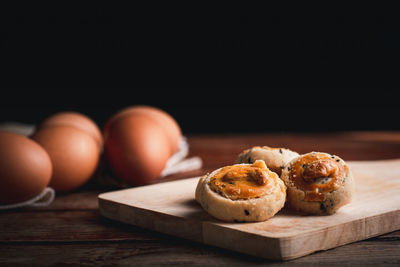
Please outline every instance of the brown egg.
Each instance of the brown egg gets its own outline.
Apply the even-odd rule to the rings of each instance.
[[[170,150],[170,155],[171,155],[178,151],[180,141],[182,137],[181,129],[176,121],[170,115],[163,111],[157,108],[149,106],[132,106],[124,109],[115,114],[112,118],[108,120],[104,127],[103,133],[107,133],[109,126],[114,122],[126,116],[130,116],[134,114],[140,114],[148,117],[158,123],[164,131],[167,136],[169,142]]]
[[[0,131],[0,205],[11,204],[26,201],[38,195],[49,183],[52,173],[52,165],[49,156],[41,146],[35,142],[21,135]]]
[[[68,111],[64,112],[57,113],[51,116],[46,119],[40,124],[39,128],[43,128],[51,126],[70,126],[75,127],[86,132],[92,136],[96,141],[101,148],[103,144],[103,139],[102,134],[99,128],[95,122],[85,115],[77,112]]]
[[[134,185],[140,185],[147,184],[158,178],[163,170],[170,155],[170,149],[167,137],[158,123],[142,114],[132,114],[129,116],[124,116],[110,124],[107,130],[107,135],[105,135],[105,153],[109,164],[115,174],[129,184]]]
[[[53,168],[53,174],[49,185],[59,192],[67,192],[78,188],[88,181],[93,175],[96,169],[99,159],[99,149],[98,145],[92,136],[85,132],[74,127],[68,126],[55,126],[51,127],[40,128],[32,137],[32,139],[38,142],[48,153],[52,162]]]

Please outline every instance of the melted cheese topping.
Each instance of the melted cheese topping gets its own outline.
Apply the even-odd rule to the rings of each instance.
[[[305,201],[325,201],[326,197],[324,193],[331,192],[338,189],[343,182],[346,174],[346,170],[345,163],[336,156],[329,156],[325,154],[315,153],[311,153],[300,158],[290,166],[290,179],[298,189],[305,191]]]
[[[277,186],[277,181],[278,177],[276,173],[269,171],[263,160],[258,160],[251,165],[249,164],[228,166],[224,167],[213,176],[210,179],[209,184],[212,190],[232,200],[256,198],[261,197],[267,194]]]

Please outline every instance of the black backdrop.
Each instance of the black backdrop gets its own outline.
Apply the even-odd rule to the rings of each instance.
[[[90,115],[100,126],[112,114],[122,107],[138,104],[154,105],[167,111],[177,119],[185,132],[319,131],[346,130],[399,130],[398,116],[400,112],[396,92],[398,85],[400,36],[398,16],[379,13],[364,15],[338,13],[330,15],[252,7],[252,11],[242,7],[194,7],[178,4],[155,4],[149,7],[137,6],[70,7],[49,5],[41,6],[36,3],[13,8],[1,8],[1,77],[0,120],[36,123],[55,112],[63,110],[75,110]]]
[[[234,101],[228,100],[229,104],[218,104],[226,99],[221,97],[212,98],[207,102],[199,102],[187,103],[184,99],[176,103],[168,99],[164,101],[150,101],[151,97],[122,99],[104,100],[107,104],[96,103],[99,97],[86,103],[78,102],[64,102],[48,100],[52,104],[32,105],[25,104],[0,107],[0,122],[11,121],[36,124],[55,112],[70,110],[81,112],[89,116],[101,127],[110,116],[122,108],[133,105],[151,105],[163,109],[174,117],[180,125],[184,133],[235,133],[258,132],[282,132],[289,131],[312,132],[360,130],[400,130],[399,116],[400,112],[399,108],[381,105],[360,104],[362,100],[354,105],[337,102],[328,102],[324,104],[317,104],[312,101],[309,105],[290,105],[291,101],[282,100],[270,106],[268,102],[273,100],[266,99],[251,101],[247,98],[240,98],[247,103],[241,105],[239,100]],[[173,98],[179,94],[172,94]],[[349,100],[355,101],[354,97]]]

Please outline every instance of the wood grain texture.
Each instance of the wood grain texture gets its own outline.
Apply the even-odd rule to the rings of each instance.
[[[19,213],[15,212],[5,213],[0,216],[0,225],[8,231],[0,231],[0,240],[3,242],[14,242],[18,243],[29,242],[75,242],[98,241],[123,240],[153,240],[156,239],[147,234],[150,231],[143,233],[143,230],[110,220],[101,216],[97,210],[91,211],[84,211],[78,210],[76,211],[68,211],[28,212]]]
[[[13,210],[0,213],[0,266],[117,266],[169,265],[198,266],[219,266],[223,265],[236,266],[272,265],[295,266],[325,265],[372,266],[400,265],[400,231],[397,231],[324,251],[320,251],[304,257],[285,262],[276,262],[182,239],[107,219],[101,216],[97,210],[97,194],[117,189],[100,187],[93,181],[76,192],[56,196],[55,202],[50,207]],[[341,132],[337,133],[275,133],[236,135],[196,135],[188,136],[190,147],[190,155],[202,157],[204,164],[202,170],[169,176],[154,182],[161,183],[201,175],[220,166],[231,163],[238,152],[251,146],[258,145],[283,146],[304,153],[313,150],[317,150],[339,155],[346,160],[372,160],[400,158],[400,132]]]
[[[45,243],[0,245],[0,266],[149,266],[234,266],[262,266],[266,265],[293,266],[327,265],[332,266],[355,266],[359,265],[366,266],[385,266],[390,265],[399,266],[398,254],[400,247],[398,243],[394,241],[381,242],[376,240],[361,242],[314,254],[291,261],[285,262],[278,262],[246,255],[187,241],[165,238],[161,240],[147,242],[137,241],[131,241],[83,243]]]

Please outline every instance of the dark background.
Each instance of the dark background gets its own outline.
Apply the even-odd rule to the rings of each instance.
[[[383,130],[400,130],[398,96],[400,32],[398,16],[376,12],[372,13],[361,12],[325,14],[294,9],[294,10],[259,7],[217,7],[154,3],[150,6],[84,6],[40,5],[36,3],[12,8],[2,8],[0,38],[2,71],[1,76],[0,121],[17,121],[36,124],[52,113],[64,110],[75,110],[89,115],[101,126],[109,116],[123,107],[139,104],[153,105],[165,110],[175,117],[185,133],[292,131]]]

